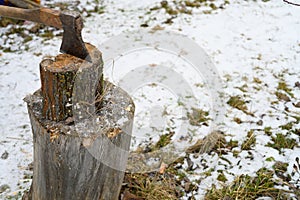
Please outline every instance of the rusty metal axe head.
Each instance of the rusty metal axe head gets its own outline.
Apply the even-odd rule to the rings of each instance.
[[[83,21],[79,13],[78,12],[66,10],[67,11],[62,11],[59,16],[62,24],[63,31],[63,35],[62,44],[60,50],[62,53],[66,53],[91,62],[91,58],[88,51],[82,38],[81,33],[83,26]]]

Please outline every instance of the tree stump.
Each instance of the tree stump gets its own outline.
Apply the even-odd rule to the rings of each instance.
[[[130,97],[124,91],[108,82],[103,82],[101,53],[94,46],[86,45],[92,57],[92,63],[87,62],[69,55],[59,55],[53,60],[43,60],[40,65],[42,88],[24,99],[27,103],[33,132],[34,153],[33,176],[31,187],[28,193],[24,194],[23,199],[43,200],[66,199],[74,200],[91,199],[113,200],[118,198],[124,176],[129,150],[134,111],[134,105]]]

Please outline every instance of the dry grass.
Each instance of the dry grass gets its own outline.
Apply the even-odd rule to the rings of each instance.
[[[253,130],[250,130],[247,134],[247,139],[242,143],[241,148],[243,150],[251,150],[253,146],[254,146],[256,142],[256,138]]]
[[[209,200],[213,200],[226,199],[226,200],[237,199],[241,200],[256,199],[260,197],[270,197],[273,199],[287,199],[289,198],[285,195],[286,191],[275,188],[274,189],[275,183],[273,179],[274,172],[271,171],[263,168],[256,173],[258,175],[255,177],[251,177],[247,175],[243,175],[239,176],[234,180],[232,184],[223,187],[218,190],[215,185],[206,193],[205,199]]]
[[[293,149],[297,144],[296,140],[292,138],[288,138],[288,136],[284,135],[281,133],[277,133],[275,137],[273,135],[271,139],[272,140],[272,144],[270,141],[267,145],[268,146],[278,150],[280,152],[281,152],[283,148],[284,150],[285,148],[289,149]]]
[[[177,183],[176,184],[176,179],[173,175],[165,174],[150,173],[148,174],[126,174],[125,181],[126,185],[123,189],[127,189],[133,194],[139,197],[140,198],[147,200],[171,200],[178,199],[180,195],[180,190]]]

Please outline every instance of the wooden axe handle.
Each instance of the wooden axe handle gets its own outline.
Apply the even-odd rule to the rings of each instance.
[[[60,19],[60,11],[58,11],[46,8],[29,9],[25,9],[12,7],[4,6],[0,6],[0,16],[1,16],[18,19],[22,20],[26,20],[41,23],[50,26],[56,27],[61,29],[62,27],[62,23]]]

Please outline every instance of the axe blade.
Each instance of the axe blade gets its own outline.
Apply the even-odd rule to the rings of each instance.
[[[88,61],[91,62],[91,58],[87,49],[84,42],[83,41],[81,33],[83,26],[83,22],[81,17],[79,13],[78,12],[66,10],[60,13],[60,21],[62,22],[63,32],[63,37],[61,46],[60,51],[63,53],[69,54]]]

